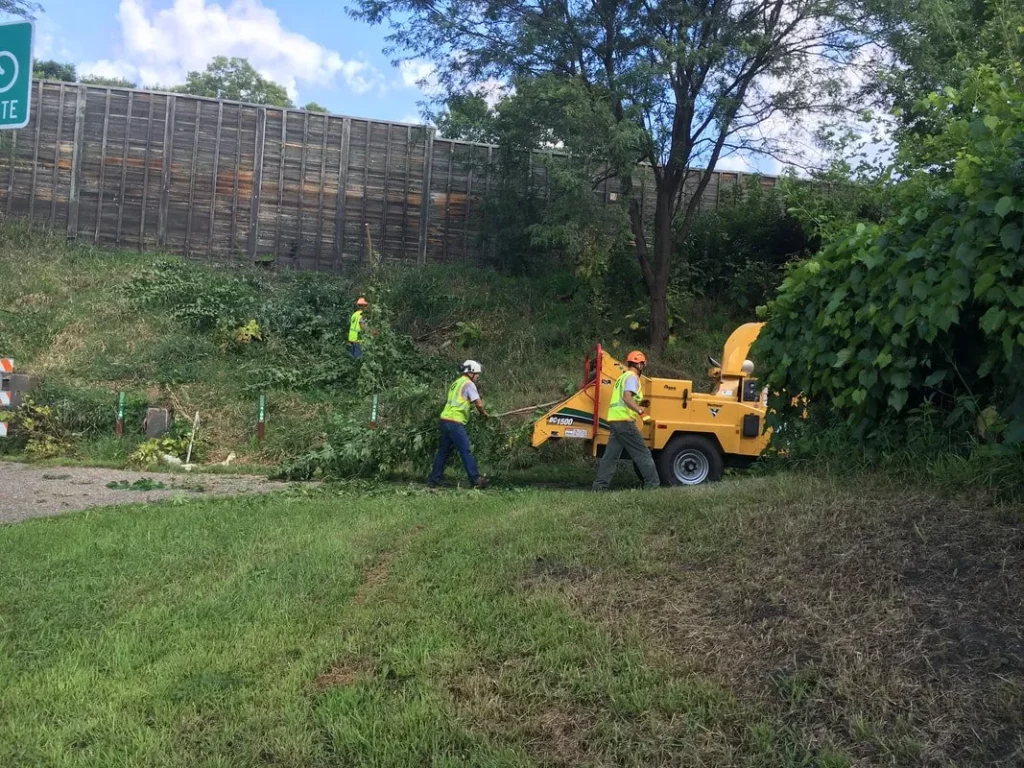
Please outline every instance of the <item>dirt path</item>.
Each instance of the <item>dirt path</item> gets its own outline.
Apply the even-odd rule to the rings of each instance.
[[[98,468],[41,468],[23,464],[0,462],[0,524],[18,522],[29,518],[51,516],[98,506],[158,501],[181,495],[201,498],[249,493],[262,493],[284,489],[285,485],[254,476],[196,475],[148,473]],[[164,490],[130,490],[109,488],[108,483],[133,484],[146,478],[164,484]]]

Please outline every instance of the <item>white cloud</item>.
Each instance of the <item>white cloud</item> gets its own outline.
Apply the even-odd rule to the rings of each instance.
[[[418,88],[426,94],[431,96],[438,95],[440,89],[434,66],[431,62],[423,59],[412,59],[399,62],[399,70],[402,83],[406,88]]]
[[[69,61],[73,58],[64,41],[60,37],[58,28],[46,14],[39,14],[35,21],[33,54],[36,59],[47,60]]]
[[[264,76],[285,86],[293,99],[297,99],[299,83],[329,86],[339,78],[354,92],[360,94],[386,85],[384,75],[362,58],[345,59],[337,52],[284,28],[276,12],[264,6],[261,0],[234,0],[226,5],[200,0],[175,0],[169,8],[150,10],[139,0],[121,0],[118,17],[121,27],[122,39],[117,59],[82,63],[79,68],[84,72],[126,77],[146,85],[172,85],[183,81],[188,71],[202,69],[217,55],[245,57]]]

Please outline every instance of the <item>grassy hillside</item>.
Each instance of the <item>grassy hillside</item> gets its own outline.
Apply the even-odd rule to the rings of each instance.
[[[341,413],[368,417],[371,392],[348,356],[344,341],[353,300],[372,286],[366,272],[342,276],[219,268],[152,254],[100,251],[87,246],[73,246],[8,223],[0,229],[0,354],[15,357],[20,370],[45,376],[46,384],[38,399],[55,405],[75,438],[74,453],[82,459],[122,462],[134,443],[111,439],[116,392],[129,392],[133,436],[145,404],[167,406],[187,417],[200,410],[208,460],[218,461],[232,451],[246,463],[271,464],[306,451],[322,441],[328,417]],[[595,311],[590,295],[566,275],[543,280],[514,278],[471,268],[382,268],[372,281],[387,297],[386,308],[402,341],[384,373],[382,418],[399,417],[389,400],[402,385],[426,388],[430,394],[419,399],[435,410],[458,362],[469,356],[485,363],[482,391],[495,412],[555,399],[577,384],[584,354],[599,340],[621,351],[644,340],[624,317],[637,308],[639,293],[629,280],[613,281],[617,290],[604,297],[605,311]],[[716,352],[737,320],[712,302],[695,303],[673,349],[658,365],[662,372],[703,378],[705,355]],[[269,395],[268,439],[260,451],[254,441],[258,393]],[[240,345],[235,333],[255,319],[262,339]]]
[[[784,767],[1011,765],[1024,745],[1024,615],[1019,597],[1024,581],[1020,507],[971,507],[864,478],[845,486],[809,475],[737,479],[703,489],[604,495],[577,492],[429,493],[385,486],[369,494],[322,492],[290,496],[114,508],[0,528],[0,764],[22,768],[119,765],[256,767],[400,766],[665,765]]]

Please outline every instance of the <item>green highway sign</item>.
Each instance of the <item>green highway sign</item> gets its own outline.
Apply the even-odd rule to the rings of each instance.
[[[29,120],[33,63],[33,44],[34,30],[32,22],[20,21],[0,24],[0,130],[25,128]]]

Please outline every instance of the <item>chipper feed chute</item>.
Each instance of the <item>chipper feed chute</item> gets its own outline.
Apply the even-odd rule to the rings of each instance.
[[[571,439],[591,441],[592,452],[597,450],[594,441],[596,424],[608,428],[600,414],[606,413],[613,384],[626,367],[609,355],[598,345],[593,358],[589,357],[585,360],[583,386],[578,391],[551,409],[535,422],[532,443],[535,448],[551,439]]]

